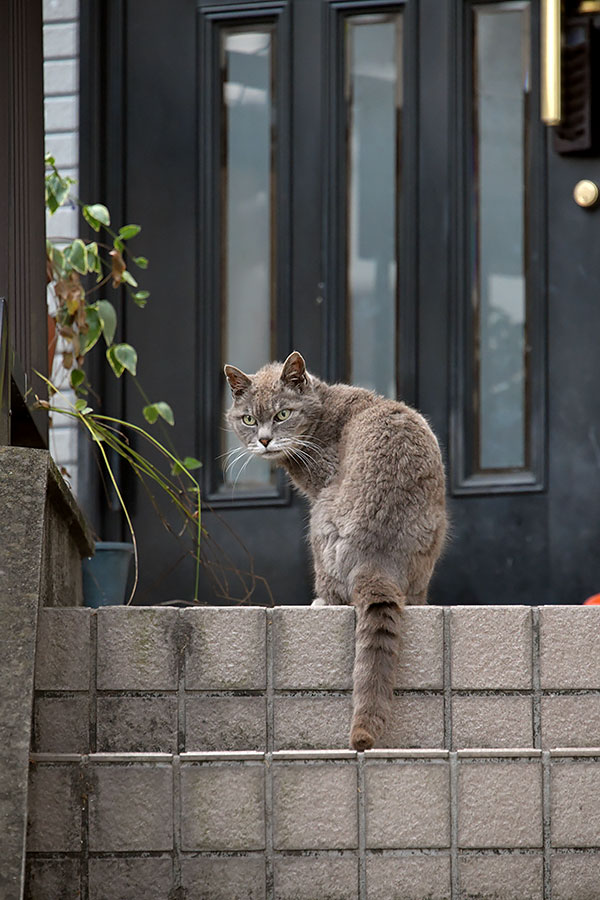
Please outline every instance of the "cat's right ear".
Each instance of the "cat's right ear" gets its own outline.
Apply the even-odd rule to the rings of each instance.
[[[234,397],[237,398],[246,392],[251,383],[251,379],[243,372],[234,366],[229,365],[225,365],[224,372]]]
[[[285,384],[296,389],[301,390],[308,384],[308,380],[305,361],[299,352],[293,351],[287,358],[283,365],[281,375],[281,381]]]

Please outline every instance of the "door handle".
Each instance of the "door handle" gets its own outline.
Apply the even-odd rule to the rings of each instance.
[[[541,119],[546,125],[553,126],[560,124],[562,116],[561,103],[561,4],[562,0],[542,0],[541,5]]]

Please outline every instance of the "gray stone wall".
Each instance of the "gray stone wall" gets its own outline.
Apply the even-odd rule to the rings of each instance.
[[[594,651],[600,639],[600,615],[593,607],[406,609],[402,661],[397,680],[396,715],[382,748],[361,754],[345,749],[349,724],[355,612],[350,608],[110,608],[98,611],[46,609],[41,617],[37,661],[28,864],[28,896],[34,900],[80,897],[84,900],[251,900],[467,900],[591,900],[600,880],[600,663]]]

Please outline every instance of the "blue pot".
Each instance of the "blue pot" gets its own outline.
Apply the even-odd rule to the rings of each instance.
[[[118,542],[96,542],[95,547],[95,556],[82,560],[82,573],[84,606],[94,608],[110,605],[121,605],[125,603],[126,597],[126,592],[134,549],[133,544]]]

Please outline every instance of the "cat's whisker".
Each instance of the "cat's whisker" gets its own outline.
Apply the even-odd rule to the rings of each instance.
[[[251,457],[250,451],[243,449],[239,453],[234,459],[230,460],[226,467],[224,471],[224,475],[227,476],[227,474],[244,456],[248,454],[250,459]]]
[[[236,477],[232,487],[232,497],[235,490],[238,481],[244,471],[252,459],[254,455],[250,453],[248,458],[245,462],[241,467]]]

